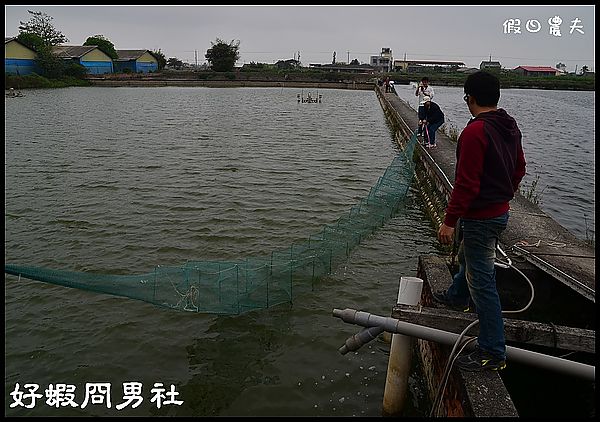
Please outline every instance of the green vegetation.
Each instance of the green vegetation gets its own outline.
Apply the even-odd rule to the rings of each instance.
[[[34,73],[26,76],[20,76],[5,74],[5,89],[13,88],[16,89],[41,88],[61,88],[71,86],[92,86],[91,82],[73,77],[66,76],[59,79],[49,79]]]
[[[376,72],[362,73],[344,72],[343,65],[334,71],[317,68],[301,68],[298,53],[298,60],[282,60],[274,64],[258,63],[252,62],[236,69],[235,64],[240,56],[239,49],[240,41],[233,40],[227,43],[218,38],[206,52],[205,56],[210,66],[211,70],[183,70],[186,64],[174,57],[167,59],[160,49],[150,52],[158,60],[158,76],[208,80],[257,80],[269,82],[321,82],[369,83],[388,77],[398,85],[407,84],[427,76],[433,86],[463,86],[468,75],[455,69],[429,69],[416,73],[393,72],[386,73]],[[68,78],[85,78],[85,68],[75,64],[68,64],[53,55],[52,46],[67,42],[67,38],[52,25],[52,17],[40,11],[28,11],[32,16],[28,22],[20,22],[18,40],[38,53],[37,63],[40,75],[47,79],[69,80]],[[595,74],[552,76],[524,76],[508,70],[493,71],[498,75],[502,88],[524,88],[595,91]],[[118,58],[114,44],[102,35],[94,35],[86,40],[85,45],[97,45],[101,50],[114,59]],[[164,71],[167,63],[178,71]],[[450,139],[455,135],[455,130],[448,128]],[[356,58],[350,63],[355,66],[360,64]]]
[[[51,22],[54,18],[40,11],[36,12],[28,10],[28,12],[32,15],[29,21],[20,23],[19,29],[20,33],[25,33],[34,34],[40,37],[43,42],[46,46],[58,45],[69,41],[63,33],[55,28]]]
[[[52,53],[51,46],[43,45],[38,48],[37,52],[37,56],[35,60],[38,69],[40,74],[41,75],[47,78],[59,78],[61,77],[65,67],[63,60]]]
[[[207,50],[205,57],[210,64],[213,70],[219,72],[228,72],[233,70],[236,62],[239,58],[239,41],[232,40],[229,44],[218,38],[217,37],[216,42],[211,42],[212,47]]]
[[[274,65],[272,65],[264,63],[259,63],[251,61],[249,64],[246,64],[241,67],[241,71],[243,72],[262,71],[270,69],[274,69]]]
[[[444,132],[448,138],[453,142],[457,142],[460,132],[461,131],[454,126],[447,123],[444,123],[440,128],[443,134]]]
[[[297,81],[316,82],[341,82],[372,83],[378,78],[384,79],[387,75],[398,85],[407,85],[412,82],[419,80],[424,76],[429,77],[431,84],[439,86],[453,86],[462,87],[468,75],[458,72],[402,73],[398,72],[382,73],[355,73],[339,71],[332,71],[315,68],[307,68],[285,69],[273,64],[251,62],[242,66],[236,74],[236,80],[242,81],[249,80],[257,80],[279,82]],[[595,77],[591,75],[586,76],[574,75],[535,77],[528,77],[510,72],[498,72],[502,88],[546,89],[569,90],[582,90],[591,91],[595,90]],[[162,75],[166,78],[172,77],[196,79],[225,79],[224,75],[215,74],[216,68],[211,70],[197,70],[163,71]]]
[[[87,46],[91,45],[94,46],[98,46],[98,48],[114,60],[118,58],[118,55],[115,48],[113,43],[102,35],[94,35],[96,36],[88,37],[87,40],[82,44]]]
[[[5,88],[23,89],[28,88],[54,88],[70,86],[89,86],[93,84],[86,80],[87,69],[81,64],[62,59],[53,53],[53,46],[69,41],[61,32],[55,28],[51,22],[53,18],[42,12],[28,11],[32,16],[28,22],[20,22],[19,33],[17,40],[37,53],[36,61],[37,73],[25,76],[10,75],[5,73]],[[95,35],[86,39],[83,45],[94,45],[114,60],[119,58],[113,43],[102,35]],[[157,58],[159,70],[164,68],[166,61],[164,54],[159,50],[150,53]]]
[[[334,72],[313,68],[296,68],[294,69],[279,67],[275,64],[255,63],[251,63],[243,66],[237,76],[237,80],[268,80],[284,82],[290,81],[313,82],[345,82],[372,83],[377,79],[378,74],[364,74],[345,72]]]
[[[556,76],[523,76],[510,72],[512,73],[501,74],[500,77],[501,88],[527,88],[550,89],[579,90],[595,90],[595,77],[587,76],[570,75]]]
[[[589,245],[593,247],[595,247],[595,241],[594,234],[590,229],[588,223],[587,217],[584,213],[585,229],[585,242]]]
[[[45,45],[44,41],[38,34],[22,32],[17,36],[17,40],[26,46],[35,51],[37,51]]]
[[[151,54],[155,57],[158,62],[158,70],[160,70],[164,68],[167,62],[165,55],[162,53],[161,49],[159,49],[151,52]]]
[[[545,189],[545,187],[539,192],[537,192],[537,188],[539,181],[539,175],[536,175],[535,179],[533,180],[529,186],[522,183],[520,190],[521,194],[528,200],[534,204],[539,205],[541,202],[542,195]]]
[[[56,56],[52,50],[55,45],[69,41],[66,37],[51,24],[52,17],[42,12],[27,11],[33,16],[28,22],[20,22],[18,40],[36,52],[38,56],[35,60],[39,75],[35,74],[25,76],[5,75],[5,88],[40,88],[89,85],[89,83],[83,80],[87,72],[84,66],[76,63],[66,61]]]
[[[172,57],[168,59],[166,63],[168,65],[172,68],[178,70],[182,68],[183,68],[184,63],[180,60],[175,57]]]
[[[525,76],[509,71],[503,71],[497,73],[501,85],[501,89],[514,88],[545,89],[572,90],[595,90],[595,76],[591,75],[587,76],[579,75],[547,76]],[[432,85],[443,86],[463,86],[468,75],[460,72],[444,72],[410,73],[393,72],[383,75],[388,76],[398,84],[407,84],[419,80],[424,76],[428,77]]]

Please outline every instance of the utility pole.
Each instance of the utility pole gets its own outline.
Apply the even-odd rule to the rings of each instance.
[[[195,55],[195,66],[198,67],[197,51],[197,50],[194,51]]]
[[[350,54],[350,51],[347,51],[347,64],[351,63],[350,62],[349,58]]]

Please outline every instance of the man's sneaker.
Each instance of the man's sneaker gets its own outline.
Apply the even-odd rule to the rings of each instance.
[[[456,366],[466,371],[477,371],[492,370],[496,371],[504,369],[506,366],[505,360],[493,357],[492,355],[477,347],[475,350],[468,354],[458,356],[455,361]]]
[[[468,312],[471,310],[469,304],[465,305],[460,304],[456,303],[449,298],[446,290],[442,291],[432,292],[433,299],[437,302],[443,304],[452,309],[457,311]]]

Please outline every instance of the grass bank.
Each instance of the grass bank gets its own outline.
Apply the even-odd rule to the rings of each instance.
[[[5,89],[13,88],[18,90],[22,89],[41,88],[62,88],[72,86],[90,86],[92,85],[90,81],[69,77],[58,79],[49,79],[36,74],[34,74],[23,76],[9,75],[5,74]]]
[[[314,83],[366,84],[388,77],[397,84],[409,84],[427,76],[433,86],[463,86],[468,75],[458,72],[403,73],[398,72],[361,74],[344,72],[334,72],[302,68],[287,70],[265,69],[248,71],[236,70],[231,72],[197,71],[181,71],[167,70],[146,74],[120,74],[90,75],[84,80],[73,78],[49,79],[36,75],[21,76],[5,75],[5,88],[25,89],[30,88],[57,88],[71,86],[90,86],[102,81],[126,85],[130,82],[140,83],[150,82],[149,86],[160,86],[159,81],[167,81],[164,85],[171,85],[173,81],[183,81],[191,84],[199,81],[214,83],[223,82],[228,86],[244,86],[247,81],[249,86],[257,83],[278,86],[283,82],[287,86],[301,86],[305,83]],[[561,90],[595,91],[595,76],[590,75],[586,76],[576,75],[527,77],[510,72],[499,72],[498,76],[503,89],[510,88]]]

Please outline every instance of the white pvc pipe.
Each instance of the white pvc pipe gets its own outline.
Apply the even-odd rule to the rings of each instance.
[[[455,343],[459,335],[454,333],[406,322],[393,318],[380,316],[352,309],[333,309],[333,316],[340,318],[344,321],[366,327],[379,327],[384,330],[394,333],[400,333],[426,340],[451,345]],[[581,378],[585,380],[595,382],[595,366],[585,364],[553,356],[514,347],[506,345],[506,352],[507,359],[549,370]],[[471,350],[476,346],[470,343],[465,350]]]
[[[402,413],[407,395],[414,339],[412,337],[401,334],[393,334],[391,344],[383,401],[383,414],[387,416],[398,415]],[[417,305],[420,300],[423,283],[422,279],[415,277],[401,277],[399,287],[397,303],[405,305]]]

